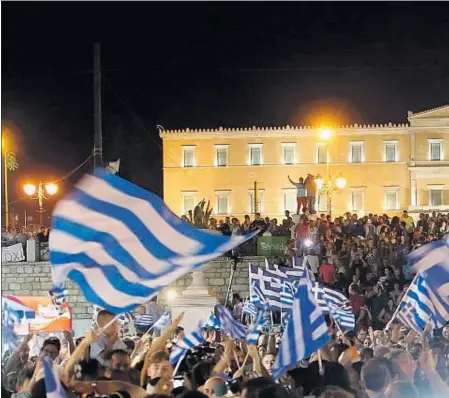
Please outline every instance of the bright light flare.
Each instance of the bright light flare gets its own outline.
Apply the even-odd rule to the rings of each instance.
[[[340,189],[341,189],[345,188],[346,184],[346,180],[344,176],[340,173],[336,180],[336,186]]]
[[[56,184],[50,183],[48,184],[46,184],[45,187],[46,192],[50,195],[54,195],[56,194],[58,190],[58,186]]]
[[[37,189],[36,185],[32,184],[25,184],[23,187],[23,189],[26,195],[31,196],[35,194]]]
[[[172,300],[176,298],[177,297],[177,293],[176,290],[172,289],[168,289],[170,290],[167,290],[166,296],[168,300]]]
[[[322,140],[326,141],[330,139],[332,135],[332,131],[331,130],[327,128],[324,128],[320,130],[319,135]]]
[[[304,240],[304,245],[308,248],[312,246],[313,242],[311,241],[313,240],[307,239]]]

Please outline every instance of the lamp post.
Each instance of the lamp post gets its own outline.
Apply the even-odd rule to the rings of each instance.
[[[327,202],[328,213],[332,218],[332,196],[333,192],[342,189],[346,186],[346,180],[344,176],[340,173],[336,179],[334,184],[332,180],[330,166],[331,168],[330,159],[330,153],[329,142],[332,136],[332,131],[328,129],[324,129],[320,130],[320,139],[325,142],[326,146],[326,174],[325,179],[319,174],[315,177],[315,181],[319,190],[319,196],[326,196]]]
[[[43,212],[45,211],[43,208],[43,203],[44,199],[48,199],[57,193],[58,187],[55,183],[45,183],[40,182],[37,186],[34,184],[25,184],[23,187],[25,194],[29,196],[32,200],[38,200],[40,217],[40,227],[43,223]]]

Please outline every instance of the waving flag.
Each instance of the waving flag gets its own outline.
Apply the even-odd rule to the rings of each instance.
[[[153,325],[152,328],[158,330],[162,330],[167,328],[171,323],[171,317],[169,313],[165,311]]]
[[[267,271],[265,271],[258,267],[250,265],[249,270],[249,275],[251,290],[251,301],[257,306],[261,308],[268,304],[270,310],[280,310],[281,308],[280,296],[281,290],[281,280],[277,275]]]
[[[77,283],[88,301],[116,314],[130,311],[157,294],[161,289],[185,274],[206,264],[215,258],[231,250],[260,231],[255,231],[249,235],[228,237],[202,231],[183,221],[170,211],[161,198],[103,169],[97,169],[95,175],[85,176],[76,186],[73,192],[59,201],[53,213],[52,230],[49,241],[53,283],[57,287],[62,287],[67,277]]]
[[[344,294],[337,291],[324,286],[317,282],[311,281],[311,292],[315,295],[315,299],[317,303],[321,308],[325,314],[330,314],[329,305],[339,308],[348,308],[349,300]]]
[[[14,331],[14,326],[19,320],[18,316],[14,310],[12,310],[6,299],[2,298],[2,327],[1,331],[2,347],[2,353],[8,351],[12,352],[16,349],[19,338]]]
[[[275,264],[269,264],[268,260],[266,258],[265,261],[266,270],[276,275],[281,278],[283,278],[289,280],[299,280],[302,276],[304,272],[304,270],[300,268],[292,268],[284,266],[280,266]]]
[[[260,334],[265,324],[265,315],[266,311],[262,310],[261,309],[258,313],[256,318],[254,322],[249,329],[248,333],[246,338],[249,345],[256,345]]]
[[[42,360],[43,362],[45,383],[46,395],[47,398],[65,398],[66,396],[59,379],[53,367],[52,361],[48,357],[44,357]]]
[[[244,302],[243,307],[243,313],[250,316],[257,316],[258,311],[256,305],[250,301],[248,300]]]
[[[183,339],[175,344],[172,348],[170,355],[170,361],[169,359],[170,364],[175,365],[179,361],[183,359],[189,350],[190,350],[205,342],[205,339],[202,332],[202,328],[198,326],[198,328],[189,334],[185,335]]]
[[[430,323],[433,329],[437,329],[443,327],[449,319],[449,297],[442,297],[436,289],[430,285],[431,282],[427,280],[425,275],[420,272],[414,279],[399,305],[399,310],[396,317],[404,325],[420,334],[423,332],[426,325]]]
[[[330,337],[322,311],[316,302],[314,297],[309,288],[309,282],[307,278],[302,278],[299,282],[295,295],[295,299],[292,308],[287,324],[273,369],[273,377],[277,379],[302,360],[311,356],[311,354],[325,344],[326,344]]]
[[[216,329],[220,329],[221,328],[221,324],[213,312],[212,311],[209,317],[204,326],[205,328],[209,328],[212,327]]]
[[[218,311],[218,316],[221,326],[221,330],[236,339],[242,339],[246,337],[247,331],[246,327],[236,320],[232,313],[226,308],[223,305],[219,304],[217,305]]]
[[[342,329],[351,330],[351,331],[355,329],[355,316],[351,309],[344,309],[331,305],[328,306],[328,307],[333,318],[338,324]]]
[[[295,284],[290,282],[287,282],[283,281],[282,284],[282,288],[280,296],[281,302],[283,309],[289,309],[292,307],[294,299],[294,293],[296,289]]]

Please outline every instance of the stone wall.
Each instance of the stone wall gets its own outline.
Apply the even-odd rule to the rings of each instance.
[[[50,267],[49,262],[30,263],[22,262],[20,263],[6,263],[1,265],[2,291],[2,296],[10,295],[23,296],[47,296],[49,290],[52,286]],[[232,261],[221,258],[207,265],[204,270],[204,276],[205,284],[209,287],[210,293],[220,298],[224,298],[228,287],[230,272],[232,267]],[[264,266],[264,258],[258,257],[245,257],[242,262],[238,263],[234,278],[232,289],[233,293],[239,293],[243,298],[249,294],[248,266],[249,263],[260,266]],[[69,280],[66,285],[74,319],[91,319],[92,307],[86,300],[76,284]],[[170,288],[174,290],[179,294],[191,284],[192,279],[189,273],[173,283]],[[165,293],[162,292],[161,297],[163,301]]]

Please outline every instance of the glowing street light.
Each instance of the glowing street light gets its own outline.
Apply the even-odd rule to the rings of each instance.
[[[23,186],[24,193],[34,200],[38,200],[39,205],[40,221],[40,225],[44,224],[43,223],[43,212],[45,211],[43,208],[43,203],[44,199],[50,199],[50,197],[56,194],[58,190],[58,186],[53,183],[48,183],[44,185],[41,181],[38,185],[33,184],[29,183]]]
[[[330,171],[330,157],[329,142],[333,135],[333,131],[327,128],[322,128],[319,132],[319,137],[321,140],[326,142],[326,180],[318,173],[315,179],[316,184],[319,191],[319,195],[326,196],[327,198],[328,213],[331,217],[332,207],[332,193],[337,190],[342,189],[346,186],[346,180],[341,172],[335,181],[335,185],[333,184]]]

